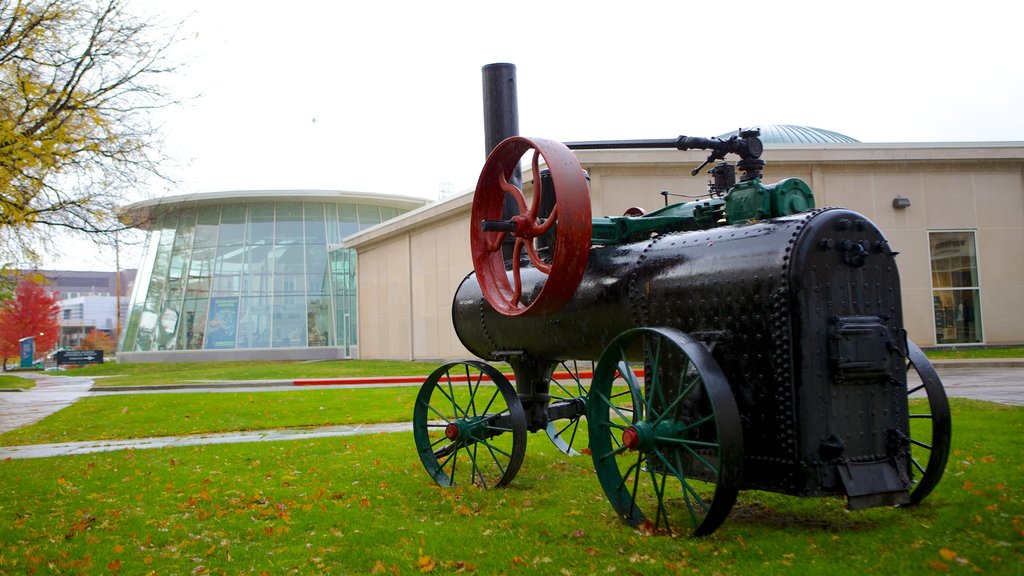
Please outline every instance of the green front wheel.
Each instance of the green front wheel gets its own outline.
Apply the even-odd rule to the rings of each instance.
[[[616,513],[627,523],[645,532],[700,536],[710,534],[724,521],[736,500],[742,464],[742,433],[738,409],[722,370],[704,346],[685,333],[669,328],[638,328],[624,332],[609,344],[602,354],[593,377],[587,414],[592,457],[599,480]],[[642,366],[643,379],[629,366]]]
[[[525,456],[527,426],[524,411],[514,388],[499,371],[481,361],[464,361],[445,364],[430,374],[419,390],[413,414],[413,430],[417,452],[426,471],[437,484],[447,487],[459,484],[471,484],[485,489],[507,485],[517,474]]]

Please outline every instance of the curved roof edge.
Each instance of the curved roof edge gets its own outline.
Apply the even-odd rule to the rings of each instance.
[[[125,219],[129,225],[144,226],[153,211],[159,208],[170,208],[178,206],[198,206],[231,202],[313,201],[320,200],[346,201],[411,210],[429,204],[430,200],[416,197],[377,193],[314,189],[296,189],[292,190],[237,190],[206,192],[168,196],[136,202],[125,207]]]
[[[849,136],[832,131],[814,127],[784,124],[780,125],[760,125],[761,134],[760,138],[764,144],[838,144],[859,143],[861,142]],[[737,133],[733,131],[717,136],[721,139],[726,139]]]

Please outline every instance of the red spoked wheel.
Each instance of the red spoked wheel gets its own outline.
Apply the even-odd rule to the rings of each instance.
[[[561,309],[573,295],[586,269],[591,239],[591,214],[588,186],[584,172],[572,152],[558,141],[515,136],[502,141],[490,154],[481,172],[474,197],[471,223],[471,248],[475,270],[484,296],[495,310],[506,316],[550,313]],[[522,190],[509,181],[521,158],[532,149],[533,194],[529,209]],[[538,213],[544,202],[539,166],[542,157],[550,173],[555,197],[550,215],[545,218]],[[530,264],[524,268],[534,269],[543,275],[539,292],[534,289],[524,295],[523,283],[524,265],[522,261],[524,250]],[[555,229],[554,247],[549,262],[538,254],[535,239]],[[514,198],[520,213],[508,220],[502,220],[502,209],[506,193]],[[501,247],[508,234],[515,239],[511,261],[511,270],[506,270]]]

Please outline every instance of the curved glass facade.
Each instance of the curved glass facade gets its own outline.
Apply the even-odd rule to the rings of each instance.
[[[357,345],[357,308],[354,251],[338,247],[343,237],[393,217],[407,210],[350,201],[226,201],[164,205],[150,213],[149,234],[128,320],[119,351],[128,353],[190,350],[201,351],[336,347],[346,349],[339,356],[348,357],[350,348]]]

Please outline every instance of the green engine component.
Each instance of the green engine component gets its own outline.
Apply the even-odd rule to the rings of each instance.
[[[795,214],[815,207],[813,193],[807,184],[798,178],[788,178],[774,184],[764,185],[757,179],[741,182],[730,188],[726,196],[726,220],[729,225]]]
[[[730,188],[724,198],[709,198],[704,200],[673,204],[639,217],[626,216],[594,218],[592,224],[592,244],[608,245],[639,241],[654,234],[708,229],[729,224],[736,224],[795,214],[815,207],[812,191],[806,183],[796,178],[789,178],[766,186],[758,179],[741,182]]]

